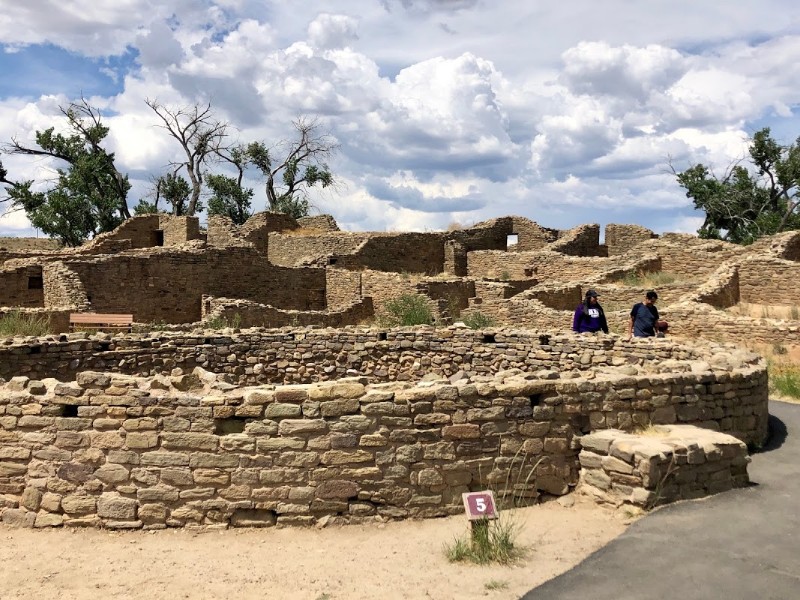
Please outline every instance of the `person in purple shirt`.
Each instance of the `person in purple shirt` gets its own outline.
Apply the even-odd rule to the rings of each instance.
[[[588,290],[585,295],[584,302],[577,307],[574,314],[573,321],[572,330],[578,333],[584,333],[588,332],[595,333],[602,330],[605,334],[609,332],[607,322],[602,308],[598,300],[599,294],[594,290]]]

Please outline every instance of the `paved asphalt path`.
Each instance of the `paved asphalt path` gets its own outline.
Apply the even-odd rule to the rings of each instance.
[[[522,600],[554,600],[564,598],[584,600],[654,600],[669,599],[692,600],[800,600],[800,405],[770,401],[770,439],[765,449],[754,455],[748,470],[754,485],[697,501],[681,502],[658,510],[633,524],[625,533],[569,571],[527,593]]]

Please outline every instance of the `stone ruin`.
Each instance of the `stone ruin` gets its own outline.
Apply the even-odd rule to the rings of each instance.
[[[762,357],[740,349],[741,342],[795,343],[800,321],[742,315],[744,304],[792,308],[800,234],[785,233],[746,247],[675,234],[658,235],[639,226],[607,225],[603,245],[596,224],[559,232],[518,217],[503,217],[457,231],[430,233],[343,233],[329,216],[296,220],[281,214],[260,213],[239,228],[223,217],[211,218],[206,232],[193,217],[140,216],[76,249],[40,247],[34,241],[0,244],[0,308],[48,315],[54,333],[41,338],[7,338],[0,351],[0,519],[24,526],[88,525],[118,528],[303,524],[446,515],[461,511],[461,493],[491,487],[516,500],[580,489],[603,502],[646,505],[711,493],[746,484],[746,446],[759,447],[767,438],[767,371]],[[568,333],[572,311],[590,287],[600,292],[611,326],[621,332],[630,307],[646,290],[626,282],[633,274],[672,273],[676,282],[658,286],[660,311],[672,324],[669,338],[627,341],[615,335],[578,336]],[[385,301],[404,292],[423,295],[435,316],[435,326],[389,329],[375,325]],[[72,312],[132,313],[141,331],[122,335],[66,333]],[[478,310],[497,324],[477,331],[447,324]],[[206,323],[237,317],[238,329],[209,330]],[[665,426],[656,442],[634,432]]]

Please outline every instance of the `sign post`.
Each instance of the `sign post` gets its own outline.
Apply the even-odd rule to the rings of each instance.
[[[492,491],[486,491],[463,493],[462,498],[465,508],[466,513],[471,525],[471,538],[473,546],[478,542],[476,540],[488,538],[488,522],[498,518],[494,497]]]

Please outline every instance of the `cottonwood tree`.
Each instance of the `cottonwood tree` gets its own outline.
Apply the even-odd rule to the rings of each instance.
[[[698,231],[699,237],[724,240],[747,245],[762,236],[800,228],[800,214],[798,216],[800,175],[800,137],[795,143],[788,146],[781,145],[771,136],[769,128],[763,128],[754,135],[748,150],[751,164],[751,169],[736,162],[719,178],[704,164],[698,164],[680,173],[672,169],[679,183],[686,191],[686,196],[693,200],[695,208],[706,212],[704,223]]]
[[[82,98],[66,107],[59,107],[66,120],[69,134],[55,133],[55,127],[35,132],[35,146],[26,145],[14,138],[2,150],[8,154],[53,158],[61,161],[66,166],[57,168],[54,186],[43,190],[35,189],[33,180],[19,181],[9,179],[6,169],[0,165],[0,182],[6,184],[6,201],[11,201],[13,208],[24,210],[32,225],[69,246],[77,246],[91,236],[113,229],[131,215],[127,205],[127,194],[130,188],[127,175],[123,175],[115,166],[115,156],[101,145],[110,130],[104,125],[99,111]]]
[[[173,172],[156,177],[152,184],[152,203],[142,198],[135,208],[135,214],[166,213],[178,216],[186,216],[191,193],[191,187],[185,178]],[[170,208],[162,211],[158,206],[162,199]],[[197,210],[202,210],[199,204]]]
[[[244,188],[243,183],[244,173],[250,161],[245,146],[237,145],[228,152],[219,153],[220,160],[229,163],[236,171],[236,177],[220,174],[206,173],[206,184],[211,192],[211,196],[208,200],[208,215],[223,215],[228,217],[235,223],[241,225],[252,215],[251,202],[254,193],[252,188]]]
[[[200,199],[203,183],[203,174],[208,162],[216,155],[224,150],[229,124],[216,118],[209,103],[204,106],[197,104],[187,107],[168,107],[155,100],[147,99],[146,103],[162,121],[162,126],[181,146],[185,160],[173,162],[173,175],[177,177],[181,171],[185,172],[191,189],[184,215],[193,216],[202,210]]]
[[[267,148],[263,142],[254,142],[247,145],[246,150],[249,159],[265,179],[266,194],[270,210],[289,214],[296,218],[307,216],[309,212],[308,192],[310,188],[319,185],[324,188],[334,185],[334,177],[325,161],[331,157],[338,147],[333,138],[329,134],[322,132],[318,121],[301,117],[292,122],[297,136],[293,139],[284,141],[271,148]]]

